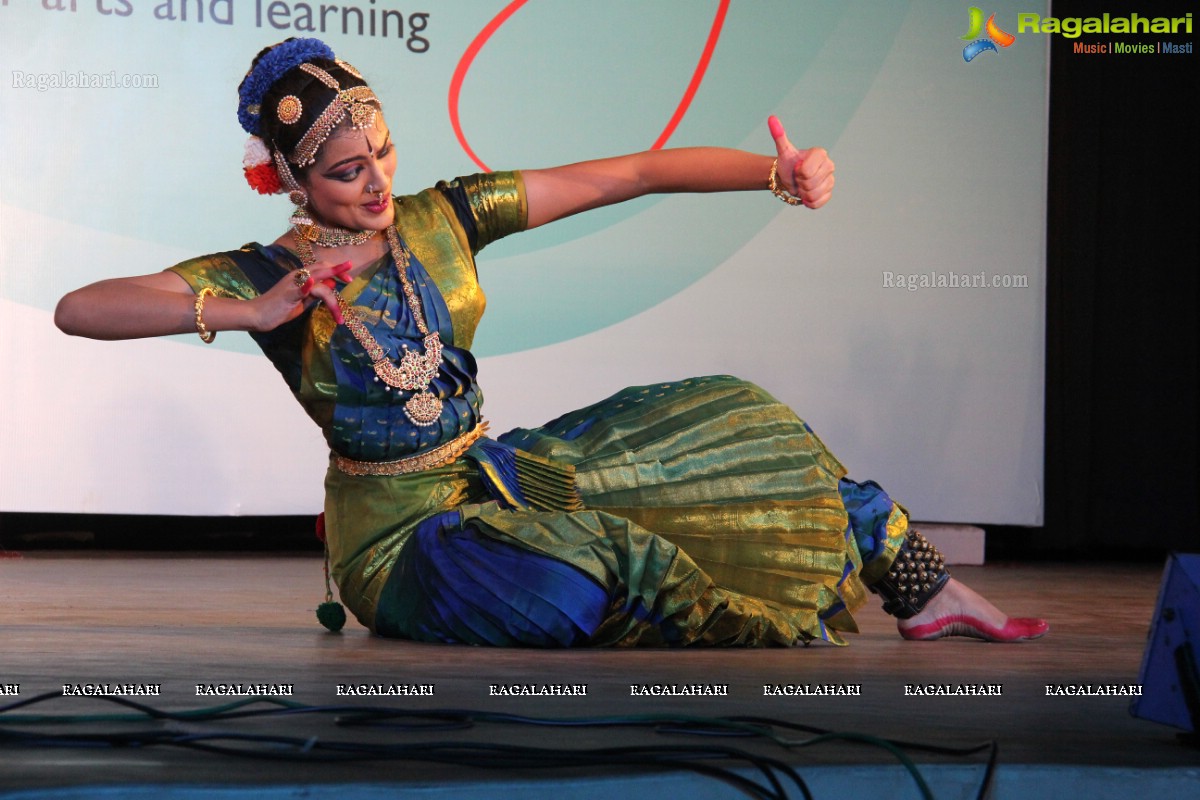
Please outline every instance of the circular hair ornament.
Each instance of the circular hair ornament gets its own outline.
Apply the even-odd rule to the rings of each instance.
[[[281,99],[277,107],[277,114],[279,121],[286,125],[293,125],[300,121],[303,111],[303,106],[299,98],[293,95],[288,95]]]

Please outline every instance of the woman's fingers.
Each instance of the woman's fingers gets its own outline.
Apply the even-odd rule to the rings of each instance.
[[[303,271],[307,278],[312,278],[313,284],[324,283],[332,288],[335,282],[348,282],[352,267],[351,262],[347,261],[340,264],[331,266],[316,264],[311,265]]]
[[[824,148],[817,147],[801,152],[802,156],[793,174],[793,178],[798,194],[809,208],[818,208],[826,203],[830,198],[835,184],[834,171],[835,167]]]
[[[834,165],[824,148],[797,149],[790,141],[780,120],[773,115],[768,118],[768,128],[777,148],[778,162],[778,174],[788,192],[801,199],[806,206],[813,209],[821,207],[830,199],[834,184]]]
[[[335,283],[331,277],[321,281],[316,281],[309,290],[307,295],[316,298],[327,307],[334,320],[338,324],[342,324],[344,320],[335,289]]]

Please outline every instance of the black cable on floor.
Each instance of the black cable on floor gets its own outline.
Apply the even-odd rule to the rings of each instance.
[[[69,734],[41,734],[0,727],[0,746],[85,747],[135,747],[168,746],[243,757],[299,761],[413,760],[497,769],[597,766],[651,767],[685,769],[724,781],[755,798],[788,798],[783,777],[808,800],[812,793],[795,769],[781,760],[723,745],[683,746],[640,745],[628,747],[576,749],[454,742],[389,743],[342,741],[218,731],[202,733],[169,729]],[[0,721],[9,724],[73,724],[154,720],[192,723],[306,714],[333,715],[336,726],[376,728],[407,733],[426,733],[468,729],[480,724],[586,728],[616,727],[650,729],[660,734],[709,737],[762,738],[790,751],[838,740],[887,749],[910,773],[922,797],[932,800],[932,791],[905,750],[960,757],[990,751],[976,798],[983,800],[990,792],[998,759],[998,744],[994,741],[964,748],[892,740],[861,733],[832,731],[798,723],[758,716],[709,717],[663,714],[560,718],[537,718],[507,713],[457,709],[422,710],[367,706],[312,706],[277,698],[256,698],[173,713],[120,696],[99,696],[93,698],[131,709],[134,713],[77,715],[15,714],[16,710],[45,704],[63,695],[49,692],[0,707]],[[762,781],[750,779],[712,761],[735,761],[755,767]],[[786,738],[787,731],[810,734],[805,738]]]

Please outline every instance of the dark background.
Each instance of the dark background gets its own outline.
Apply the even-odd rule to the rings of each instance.
[[[988,526],[988,559],[1155,560],[1172,550],[1200,551],[1197,511],[1196,422],[1197,194],[1197,55],[1088,55],[1072,53],[1070,39],[1050,35],[1051,66],[1047,264],[1047,324],[1045,524],[1039,528]],[[170,517],[0,513],[0,550],[51,548],[268,550],[318,549],[311,517]],[[1180,17],[1197,9],[1193,2],[1054,2],[1053,14],[1060,18],[1102,14]],[[1119,35],[1121,41],[1196,41],[1193,35]],[[1084,35],[1078,41],[1102,41],[1113,37]]]
[[[1051,41],[1051,68],[1047,266],[1046,497],[1044,528],[989,531],[989,548],[1006,557],[1159,558],[1168,550],[1200,551],[1196,506],[1197,228],[1197,55],[1085,55],[1072,53],[1070,41],[1056,35]],[[1200,8],[1194,3],[1074,2],[1054,2],[1054,15],[1060,18],[1110,14],[1181,17]],[[1196,35],[1117,37],[1125,41],[1196,41]],[[1080,41],[1099,41],[1111,37],[1081,36]]]

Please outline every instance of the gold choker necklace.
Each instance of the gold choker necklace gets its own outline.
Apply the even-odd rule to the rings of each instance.
[[[429,331],[418,296],[407,276],[410,257],[394,225],[385,230],[404,296],[423,341],[424,351],[410,350],[407,345],[401,345],[404,351],[398,365],[390,360],[386,352],[363,323],[355,309],[335,289],[334,294],[346,326],[367,353],[378,381],[385,383],[389,391],[393,388],[414,393],[403,405],[404,414],[415,426],[426,427],[433,425],[441,416],[443,401],[428,389],[429,385],[440,371],[443,347],[438,331]],[[308,239],[306,234],[293,225],[297,241],[305,246],[298,249],[305,268],[316,262],[309,242],[324,246],[338,246]],[[374,236],[378,231],[344,232],[351,235],[370,234],[360,241],[346,243],[361,244]]]
[[[301,219],[293,217],[291,230],[297,243],[297,250],[305,266],[315,263],[315,256],[312,249],[313,245],[329,248],[361,245],[375,237],[380,232],[371,230],[355,231],[342,228],[321,226],[307,218]]]

